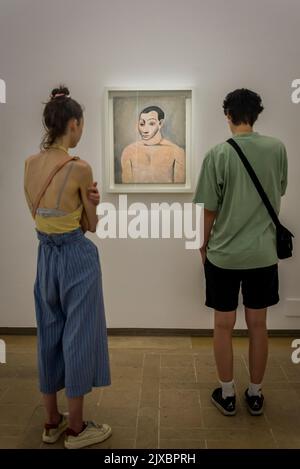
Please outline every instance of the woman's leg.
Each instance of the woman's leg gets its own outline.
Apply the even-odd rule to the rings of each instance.
[[[60,415],[58,411],[56,392],[65,387],[64,376],[65,373],[61,339],[65,321],[63,312],[60,306],[59,295],[59,291],[57,285],[57,258],[51,246],[41,241],[38,250],[37,271],[34,286],[34,296],[37,326],[37,337],[38,365],[40,389],[43,399],[47,414],[47,423],[52,424],[56,424],[60,419]],[[47,239],[50,237],[43,234],[42,239]]]
[[[69,428],[73,430],[74,432],[79,433],[82,431],[83,427],[83,410],[84,396],[79,396],[81,397],[69,398],[68,398],[69,420]]]
[[[45,405],[47,417],[47,422],[45,423],[56,425],[60,422],[61,418],[61,416],[58,410],[57,403],[57,395],[58,394],[55,393],[51,394],[43,394],[44,405]]]
[[[236,319],[236,311],[225,312],[215,310],[214,338],[213,337],[214,351],[216,364],[220,381],[225,382],[233,381],[233,360],[232,337],[232,333]]]
[[[62,339],[63,345],[63,354],[65,366],[65,387],[69,410],[69,428],[67,432],[67,448],[74,437],[83,431],[85,424],[83,420],[83,411],[84,395],[91,391],[93,387],[104,386],[110,384],[110,375],[106,327],[103,296],[101,271],[97,248],[91,241],[83,237],[80,242],[72,243],[67,243],[63,247],[61,259],[62,265],[60,272],[60,297],[62,308],[66,315],[66,320]],[[82,439],[89,438],[84,432],[77,441],[76,445],[83,444]],[[100,430],[95,427],[95,431],[102,435]],[[88,435],[93,431],[89,426]]]
[[[96,387],[110,385],[110,373],[106,326],[104,308],[101,271],[96,246],[84,238],[81,243],[68,243],[62,253],[62,260],[64,267],[61,271],[61,300],[62,308],[66,315],[66,320],[62,339],[63,345],[63,354],[65,366],[65,383],[66,395],[68,399],[79,398],[79,400],[72,401],[71,406],[75,413],[77,424],[82,422],[80,398]]]

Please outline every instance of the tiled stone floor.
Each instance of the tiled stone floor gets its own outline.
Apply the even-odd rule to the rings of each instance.
[[[235,377],[238,394],[238,414],[233,417],[225,417],[210,403],[210,394],[217,382],[210,338],[175,337],[119,337],[113,336],[109,338],[112,376],[112,386],[96,390],[86,396],[85,417],[110,424],[113,429],[113,436],[102,444],[92,448],[251,448],[300,448],[300,366],[291,362],[291,338],[270,338],[270,354],[264,385],[266,403],[264,415],[257,417],[249,416],[243,401],[243,393],[248,381],[247,356],[247,338],[234,338],[235,362]],[[41,435],[44,418],[44,410],[37,384],[36,357],[36,337],[6,336],[7,354],[7,363],[0,365],[0,448],[39,448],[50,447],[41,443]],[[65,397],[62,391],[59,396],[61,410],[67,410]],[[50,448],[63,448],[63,439]]]

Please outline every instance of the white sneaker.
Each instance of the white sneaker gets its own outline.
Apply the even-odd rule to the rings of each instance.
[[[47,423],[45,426],[42,436],[42,441],[45,443],[51,444],[56,442],[65,431],[67,429],[68,425],[68,413],[63,413],[62,415],[62,419],[58,426],[54,428],[47,428]]]
[[[66,435],[64,444],[66,449],[77,449],[85,447],[102,442],[111,436],[112,430],[110,426],[106,424],[98,424],[93,421],[84,422],[87,424],[85,429],[80,433],[76,436]]]

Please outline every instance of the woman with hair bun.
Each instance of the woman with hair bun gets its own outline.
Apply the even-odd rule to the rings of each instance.
[[[41,144],[41,150],[38,154],[28,157],[25,162],[24,189],[26,199],[35,223],[35,228],[39,242],[36,277],[34,288],[34,296],[37,325],[39,380],[47,415],[41,440],[46,443],[55,443],[64,432],[66,434],[64,444],[66,448],[80,448],[104,441],[111,435],[111,428],[107,425],[83,420],[83,409],[84,395],[96,387],[111,385],[106,323],[102,287],[102,279],[99,255],[96,245],[84,235],[86,231],[95,232],[97,223],[96,206],[100,200],[90,165],[78,157],[71,157],[68,153],[69,148],[75,148],[81,137],[84,123],[82,106],[71,97],[68,89],[64,85],[53,90],[43,112],[43,121],[46,132]],[[57,392],[64,387],[68,401],[69,414],[61,414],[58,409],[57,400]]]

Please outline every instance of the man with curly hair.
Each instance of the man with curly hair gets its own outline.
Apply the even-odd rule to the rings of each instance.
[[[233,378],[233,365],[232,332],[235,325],[239,291],[241,286],[246,322],[249,334],[249,361],[250,383],[245,392],[245,398],[249,412],[253,415],[260,415],[263,411],[264,396],[261,391],[268,355],[268,339],[266,323],[267,308],[279,302],[278,287],[278,260],[276,246],[276,230],[271,218],[242,162],[231,145],[226,142],[217,145],[208,151],[203,162],[194,199],[194,203],[204,203],[204,241],[200,251],[204,267],[206,283],[206,306],[214,308],[214,350],[216,365],[221,386],[212,392],[212,401],[224,415],[234,415],[236,411],[235,388]],[[241,148],[254,170],[277,214],[279,213],[281,196],[285,194],[287,183],[287,159],[285,145],[278,139],[263,135],[253,130],[253,126],[263,108],[260,96],[255,92],[242,88],[229,93],[224,100],[223,107],[234,140]]]

